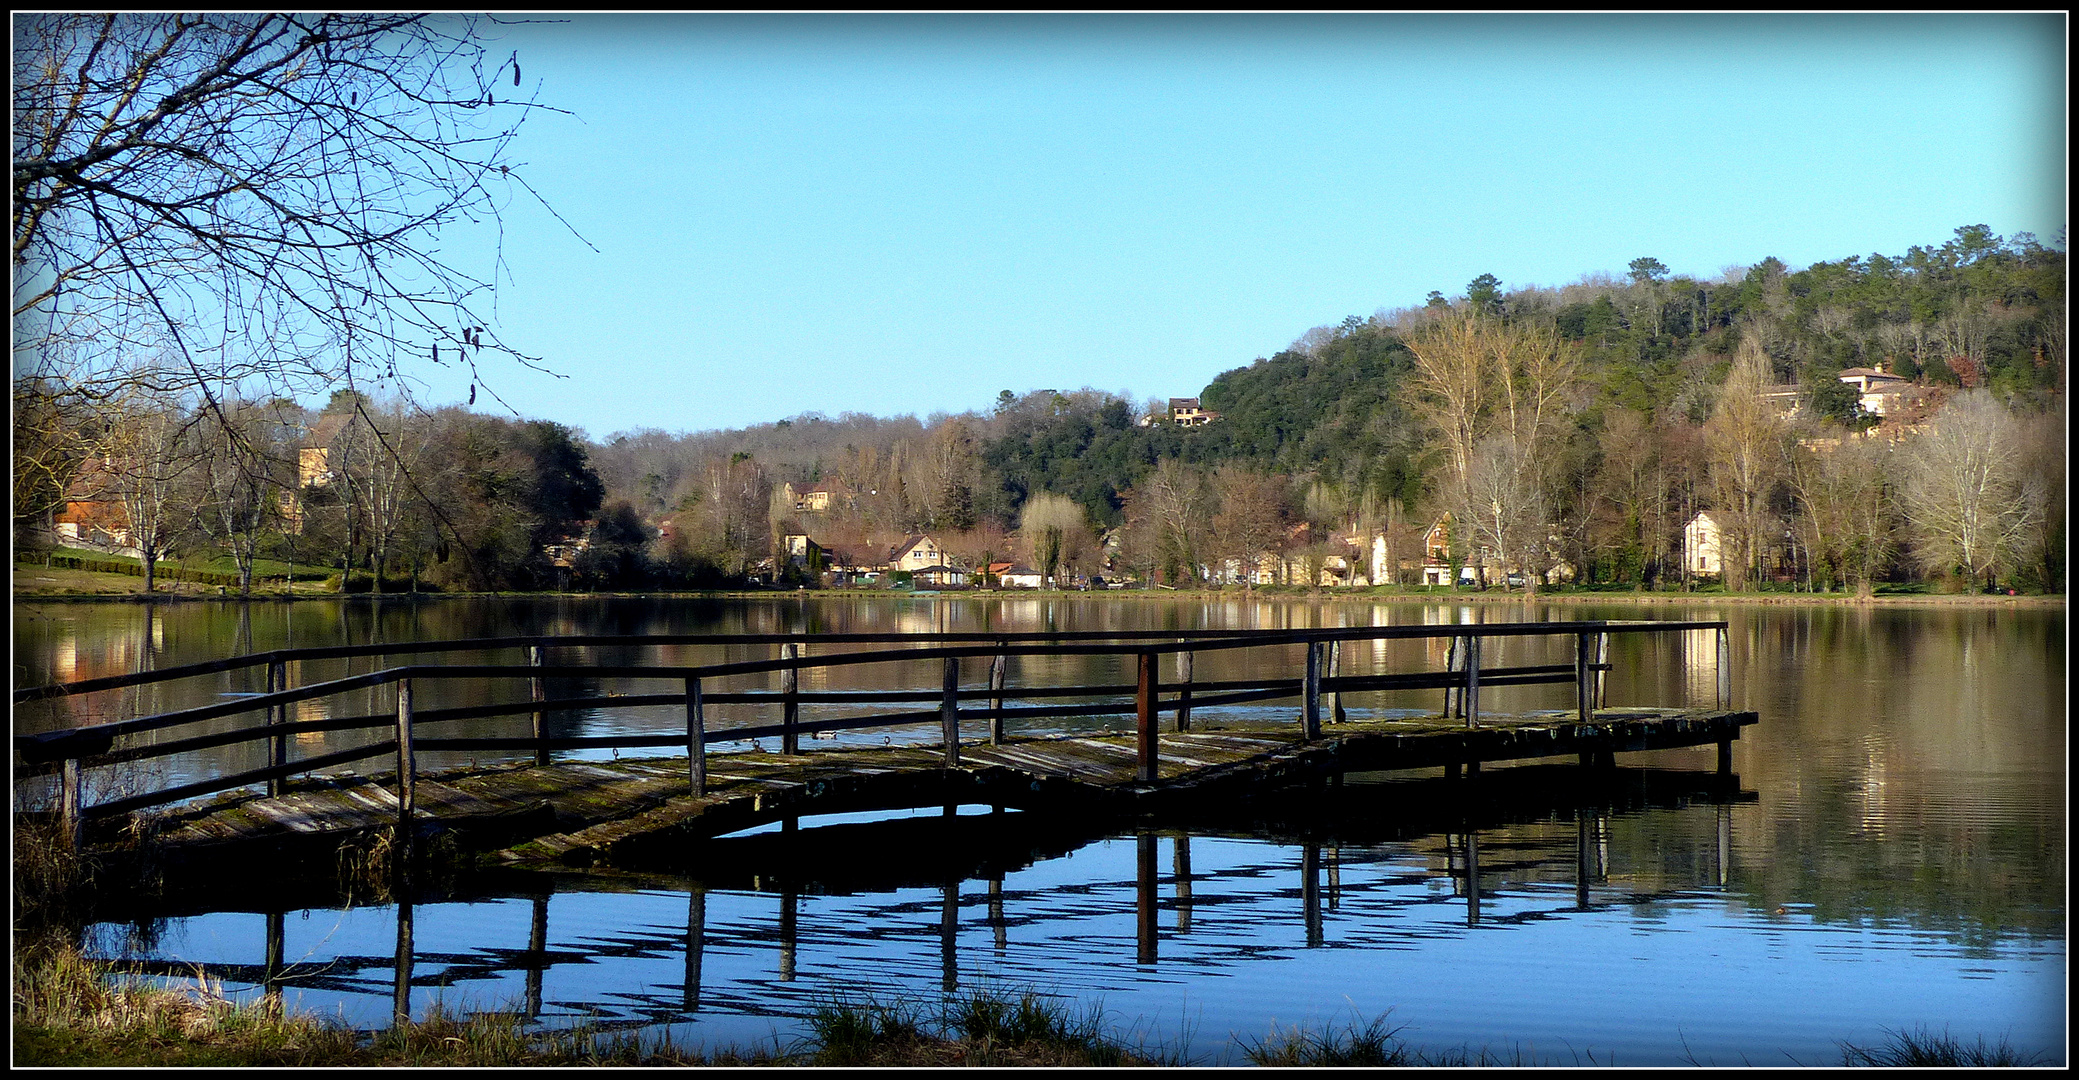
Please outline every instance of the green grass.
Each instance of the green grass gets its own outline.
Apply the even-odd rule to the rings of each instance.
[[[2043,1064],[2043,1054],[2024,1053],[2012,1047],[2005,1038],[1989,1045],[1981,1035],[1968,1044],[1945,1031],[1938,1035],[1923,1027],[1912,1030],[1887,1031],[1890,1040],[1881,1046],[1861,1047],[1843,1043],[1844,1065],[1874,1067],[2027,1067]]]
[[[94,1067],[474,1067],[593,1066],[1090,1067],[1183,1064],[1174,1057],[1129,1048],[1107,1034],[1098,1009],[1081,1010],[1038,992],[979,990],[940,999],[935,1008],[907,1002],[833,999],[808,1016],[810,1035],[791,1048],[701,1050],[677,1047],[669,1039],[589,1024],[547,1030],[511,1009],[461,1015],[437,1003],[423,1019],[368,1033],[283,1008],[275,998],[233,1002],[208,978],[167,984],[84,958],[61,934],[16,934],[11,1005],[13,1061],[16,1065]],[[1335,1026],[1295,1028],[1239,1046],[1250,1063],[1270,1067],[1484,1067],[1570,1064],[1464,1048],[1434,1051],[1412,1047],[1384,1014]],[[1879,1047],[1842,1046],[1844,1065],[1873,1067],[2024,1067],[2042,1064],[2045,1056],[1979,1037],[1972,1042],[1922,1029],[1896,1031]],[[1572,1065],[1610,1065],[1590,1052],[1576,1052]]]
[[[1414,1068],[1515,1067],[1563,1064],[1535,1060],[1519,1050],[1505,1057],[1483,1049],[1460,1048],[1437,1051],[1417,1049],[1399,1037],[1403,1027],[1389,1026],[1387,1012],[1369,1019],[1355,1019],[1340,1027],[1297,1026],[1259,1041],[1244,1041],[1241,1048],[1250,1062],[1258,1066],[1297,1068],[1403,1067]],[[1592,1052],[1577,1052],[1571,1065],[1610,1065],[1610,1061],[1598,1061]]]

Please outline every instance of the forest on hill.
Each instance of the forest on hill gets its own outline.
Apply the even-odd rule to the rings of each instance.
[[[806,532],[828,547],[867,553],[931,531],[957,553],[1031,556],[1014,541],[1027,503],[1041,493],[1071,500],[1084,519],[1062,558],[1095,573],[1101,532],[1120,528],[1114,571],[1190,579],[1221,559],[1253,559],[1259,546],[1386,534],[1404,550],[1418,526],[1469,506],[1467,464],[1452,462],[1417,352],[1432,329],[1457,316],[1545,334],[1568,367],[1555,410],[1534,433],[1538,475],[1520,478],[1546,537],[1509,537],[1509,522],[1487,529],[1489,546],[1546,548],[1525,558],[1574,566],[1585,580],[1659,585],[1677,577],[1682,526],[1699,511],[1746,508],[1745,570],[1840,586],[1929,576],[2002,574],[2029,588],[2062,588],[2066,254],[2025,235],[2002,239],[1980,224],[1896,256],[1854,256],[1793,270],[1773,257],[1707,280],[1674,274],[1652,257],[1560,287],[1509,288],[1490,274],[1469,282],[1464,293],[1310,329],[1284,351],[1220,373],[1198,395],[1219,420],[1189,428],[1167,422],[1164,405],[1095,391],[1002,393],[990,409],[933,418],[805,415],[740,430],[673,435],[651,429],[618,434],[588,448],[608,493],[650,522],[671,521],[681,563],[740,569],[770,547],[772,531]],[[2017,512],[1989,529],[2000,538],[1944,554],[1941,540],[1906,528],[1911,495],[1901,440],[1926,431],[1945,401],[1989,400],[2009,467],[1990,483]],[[1729,462],[1730,391],[1777,402],[1744,466]],[[1841,372],[1881,369],[1916,388],[1886,417],[1871,415]],[[806,513],[780,497],[786,488],[829,491],[831,508]],[[1485,431],[1500,394],[1469,419]],[[1847,505],[1850,489],[1877,506]]]
[[[972,412],[927,417],[805,414],[731,431],[631,430],[594,441],[560,426],[337,392],[322,410],[284,401],[140,399],[91,456],[33,381],[16,381],[16,544],[120,529],[130,549],[228,553],[248,579],[256,561],[316,562],[417,588],[672,588],[810,580],[816,565],[881,563],[910,536],[927,533],[962,566],[1021,560],[1063,579],[1122,578],[1171,584],[1322,580],[1321,567],[1340,556],[1348,579],[1400,584],[1426,559],[1428,526],[1448,517],[1449,561],[1489,580],[1671,587],[1695,576],[1682,557],[1685,526],[1710,512],[1728,585],[1795,580],[1801,587],[1870,589],[1887,581],[2062,591],[2064,582],[2065,251],[1968,225],[1941,244],[1791,268],[1772,258],[1704,280],[1672,273],[1654,257],[1559,287],[1514,286],[1483,274],[1456,294],[1313,328],[1283,350],[1222,371],[1196,394],[1210,422],[1174,423],[1167,398],[1139,402],[1099,390],[1003,392]],[[806,561],[786,537],[809,536],[819,555]]]

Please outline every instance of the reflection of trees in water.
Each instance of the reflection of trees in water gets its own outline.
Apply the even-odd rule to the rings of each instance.
[[[1749,732],[1740,773],[1760,793],[1766,830],[1743,830],[1740,887],[1762,904],[1807,903],[1817,919],[1897,921],[1985,946],[2012,935],[2043,940],[2064,931],[2064,679],[2061,616],[2056,612],[1969,607],[1918,609],[1830,606],[1734,614],[1734,636],[1752,639],[1756,656],[1781,658],[1771,666],[1744,664],[1742,704],[1759,709],[1765,722]]]
[[[1891,919],[1987,941],[2009,933],[2039,938],[2062,934],[2064,857],[2063,612],[2052,609],[1695,604],[1681,607],[1435,605],[1293,599],[1008,596],[999,598],[464,598],[160,604],[35,604],[18,606],[15,630],[18,686],[136,670],[155,641],[159,668],[276,647],[558,633],[854,633],[916,627],[1013,632],[1054,627],[1103,630],[1604,618],[1729,618],[1739,703],[1764,717],[1736,746],[1736,769],[1761,803],[1736,810],[1737,890],[1764,907],[1808,902],[1820,919]],[[1716,660],[1707,636],[1613,635],[1612,705],[1687,701]],[[259,669],[127,699],[115,694],[40,703],[16,711],[17,731],[201,704],[223,692],[261,689]],[[1131,673],[1109,657],[1012,660],[1009,699],[1021,683],[1129,682]],[[1348,647],[1343,659],[1350,674],[1437,667],[1442,642],[1392,641]],[[802,689],[892,689],[936,685],[935,664],[909,670],[804,672]],[[683,721],[673,708],[551,713],[551,735],[592,734],[590,717],[630,730],[666,730]],[[1656,867],[1659,830],[1690,827],[1677,814],[1664,823],[1620,820],[1611,837],[1614,864]],[[683,664],[772,657],[774,645],[675,647],[654,659]],[[1198,653],[1193,677],[1205,681],[1260,675],[1274,659]],[[1350,695],[1357,715],[1375,707],[1437,708],[1440,694]],[[296,664],[294,686],[346,674],[344,660]],[[335,715],[393,710],[394,698],[316,706]],[[463,689],[429,683],[420,708],[462,704]],[[374,733],[329,733],[298,756],[382,737]],[[489,721],[470,734],[522,733],[525,714]],[[774,710],[746,707],[723,723],[764,723]],[[455,654],[433,662],[512,661],[516,654]],[[547,690],[551,697],[604,691],[576,680]],[[1549,688],[1523,688],[1523,701],[1495,707],[1563,707],[1530,697]],[[987,680],[986,660],[963,666],[970,689]],[[573,658],[608,663],[630,658],[572,649]],[[834,714],[838,706],[804,705],[803,719]],[[811,642],[810,655],[863,647]],[[1682,834],[1685,850],[1704,851],[1704,837]],[[513,681],[511,699],[526,698],[525,680]],[[1658,761],[1694,764],[1679,750]]]

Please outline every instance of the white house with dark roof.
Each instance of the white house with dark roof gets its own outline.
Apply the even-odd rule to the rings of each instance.
[[[1898,404],[1902,399],[1913,395],[1916,389],[1908,378],[1884,371],[1881,366],[1877,368],[1850,367],[1839,372],[1836,378],[1857,390],[1860,407],[1866,415],[1881,417],[1898,411]]]

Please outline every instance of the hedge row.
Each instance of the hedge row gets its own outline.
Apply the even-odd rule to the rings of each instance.
[[[94,572],[122,574],[143,577],[144,569],[140,562],[91,558],[79,556],[52,554],[46,559],[46,566]],[[238,586],[240,581],[237,575],[208,571],[195,570],[161,564],[156,572],[156,578],[222,586]]]

